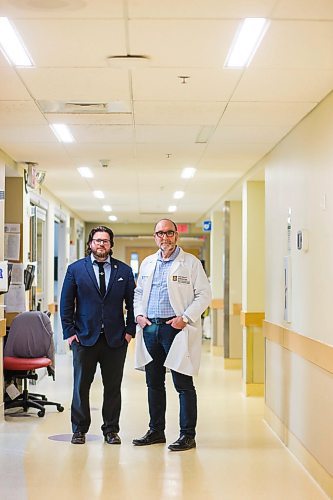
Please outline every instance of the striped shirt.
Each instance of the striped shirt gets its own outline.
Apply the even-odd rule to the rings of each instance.
[[[175,316],[175,313],[171,305],[169,298],[167,285],[169,272],[173,262],[180,252],[180,248],[178,246],[168,259],[163,260],[161,251],[159,250],[151,288],[147,311],[147,318],[165,318]]]

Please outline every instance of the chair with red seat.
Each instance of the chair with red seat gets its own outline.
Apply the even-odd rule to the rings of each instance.
[[[26,413],[30,407],[38,409],[38,416],[41,417],[45,415],[45,406],[50,405],[55,405],[60,413],[64,410],[63,406],[59,403],[48,401],[45,395],[29,393],[28,388],[28,380],[37,380],[38,376],[36,370],[42,368],[47,368],[50,375],[54,376],[54,354],[53,333],[49,317],[44,313],[37,311],[31,311],[22,313],[15,317],[11,325],[4,351],[4,371],[5,381],[9,384],[18,380],[22,380],[23,384],[23,389],[21,394],[13,400],[8,398],[5,399],[5,409],[16,408],[22,407]]]
[[[5,409],[16,408],[22,407],[25,413],[30,407],[38,409],[38,416],[42,418],[45,414],[45,405],[55,405],[60,413],[65,409],[61,404],[49,401],[47,399],[44,395],[31,394],[28,390],[28,380],[36,380],[38,376],[35,372],[35,370],[49,366],[51,364],[51,360],[45,357],[35,358],[21,358],[8,356],[4,358],[5,378],[7,382],[19,379],[23,381],[23,391],[18,397],[13,400],[5,401]]]

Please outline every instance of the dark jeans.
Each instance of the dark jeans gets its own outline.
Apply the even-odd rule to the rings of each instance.
[[[127,350],[127,343],[119,348],[110,348],[107,343],[105,337],[102,333],[95,346],[84,346],[74,341],[71,346],[73,354],[74,382],[72,403],[71,408],[71,414],[72,428],[73,432],[79,431],[87,433],[91,422],[89,399],[90,387],[93,381],[97,365],[100,362],[101,373],[104,389],[103,404],[102,411],[103,421],[102,430],[104,435],[109,432],[119,432],[119,421],[121,406],[121,385],[123,373],[123,369]]]
[[[146,347],[153,359],[145,368],[146,374],[146,381],[148,389],[148,399],[150,418],[149,426],[151,430],[163,431],[165,427],[166,397],[165,382],[165,377],[166,369],[163,365],[172,343],[175,337],[179,331],[166,324],[153,324],[144,328],[143,334]],[[181,435],[185,434],[194,438],[197,418],[197,402],[196,393],[192,377],[171,370],[174,386],[179,395],[180,409],[179,419]]]

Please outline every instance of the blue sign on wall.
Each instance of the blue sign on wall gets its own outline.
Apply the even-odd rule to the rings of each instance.
[[[205,220],[207,221],[203,221],[203,231],[207,232],[211,231],[211,220]]]

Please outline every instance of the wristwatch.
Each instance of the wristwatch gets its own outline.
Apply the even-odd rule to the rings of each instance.
[[[182,315],[182,319],[184,323],[188,324],[189,323],[189,319],[184,315]]]

